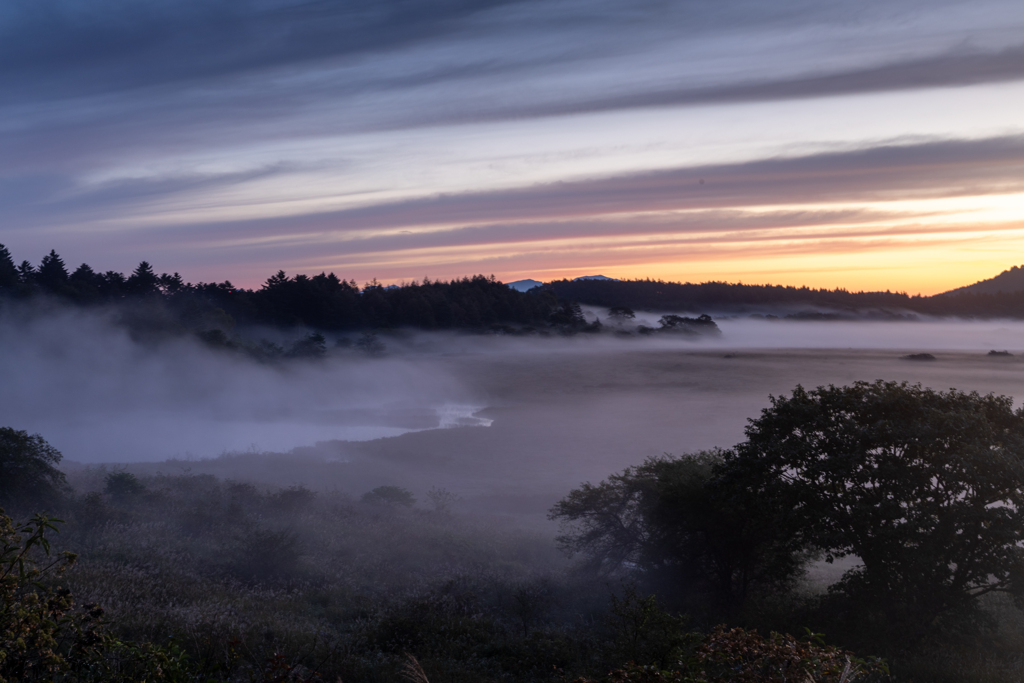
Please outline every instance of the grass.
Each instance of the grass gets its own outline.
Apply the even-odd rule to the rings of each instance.
[[[80,552],[80,560],[66,581],[79,601],[101,603],[119,636],[129,640],[178,644],[190,657],[202,681],[433,681],[442,683],[600,681],[632,659],[640,659],[624,680],[647,680],[656,661],[672,666],[665,653],[687,641],[681,621],[663,615],[651,601],[630,598],[621,586],[576,573],[548,537],[453,511],[450,504],[433,509],[366,503],[339,493],[317,493],[298,487],[271,490],[207,475],[154,476],[141,478],[141,490],[116,496],[95,490],[104,477],[89,471],[76,484],[81,492],[68,505],[58,547]],[[933,643],[915,653],[890,653],[893,672],[900,683],[1007,683],[1024,679],[1024,617],[1011,603],[990,597],[986,606],[995,626],[986,632]],[[622,633],[622,609],[642,610],[643,633]],[[857,671],[850,669],[813,682],[848,683]],[[800,632],[803,616],[791,610],[785,630]],[[672,626],[658,633],[655,624]]]

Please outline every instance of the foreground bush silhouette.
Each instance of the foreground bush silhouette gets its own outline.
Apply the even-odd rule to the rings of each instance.
[[[695,650],[668,669],[633,664],[611,671],[607,677],[597,680],[616,683],[846,683],[890,680],[888,671],[882,660],[857,658],[852,653],[811,641],[800,641],[792,636],[773,632],[766,638],[748,630],[719,626],[702,639]],[[575,683],[592,683],[592,679],[580,679]]]
[[[0,509],[0,683],[43,681],[91,682],[186,681],[185,657],[175,650],[165,650],[146,644],[138,645],[121,642],[105,629],[102,609],[94,605],[76,606],[70,592],[55,582],[75,563],[76,556],[68,551],[51,556],[47,532],[56,532],[55,519],[37,515],[29,523],[17,524]]]

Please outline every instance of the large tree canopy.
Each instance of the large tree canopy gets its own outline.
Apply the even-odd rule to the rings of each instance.
[[[728,611],[738,608],[753,592],[786,590],[801,575],[806,556],[797,538],[779,534],[773,524],[775,516],[755,507],[759,502],[741,497],[716,485],[713,477],[723,458],[723,451],[710,451],[681,456],[654,458],[614,475],[599,484],[584,484],[553,507],[549,516],[562,522],[561,548],[584,556],[592,569],[608,574],[638,569],[661,593],[694,607],[697,603]]]
[[[851,555],[856,563],[830,591],[840,612],[889,626],[900,636],[913,637],[945,615],[968,615],[985,593],[1005,592],[1024,604],[1024,411],[1014,411],[1011,398],[956,391],[939,392],[909,384],[881,381],[808,391],[798,386],[789,397],[777,397],[746,429],[747,439],[732,450],[648,461],[594,485],[585,483],[552,508],[551,517],[564,522],[563,548],[584,554],[594,568],[632,572],[641,578],[670,577],[680,593],[697,594],[735,608],[759,588],[777,592],[792,584],[808,554],[821,553],[829,560]]]
[[[845,575],[837,590],[887,615],[888,621],[905,617],[921,625],[950,610],[972,606],[976,597],[992,591],[1010,592],[1019,600],[1024,594],[1024,552],[1024,411],[1014,411],[1010,397],[956,391],[939,392],[916,385],[880,381],[843,387],[822,387],[809,392],[798,386],[789,397],[771,398],[771,404],[746,430],[747,440],[730,453],[719,470],[721,484],[746,496],[773,502],[774,508],[785,512],[778,525],[832,557],[857,556],[860,564]]]

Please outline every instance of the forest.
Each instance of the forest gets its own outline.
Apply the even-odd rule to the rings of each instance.
[[[405,327],[425,329],[502,329],[507,325],[582,328],[587,324],[579,310],[549,294],[524,294],[508,288],[491,277],[477,276],[449,282],[420,282],[401,287],[384,287],[373,281],[362,287],[331,274],[287,276],[283,271],[271,276],[258,291],[233,287],[231,282],[190,284],[183,281],[179,274],[156,274],[150,264],[143,261],[129,276],[113,271],[98,273],[85,263],[70,271],[55,250],[44,256],[37,268],[26,260],[16,267],[8,250],[0,244],[0,296],[29,301],[41,295],[78,306],[118,305],[124,309],[127,322],[140,331],[156,332],[177,330],[230,332],[238,325],[262,325],[282,327],[305,327],[325,331],[343,331]]]
[[[645,279],[617,281],[616,280],[555,280],[544,287],[560,297],[602,307],[627,307],[638,310],[712,311],[726,313],[775,313],[779,318],[800,320],[859,319],[897,320],[913,319],[915,315],[943,317],[950,316],[965,318],[1024,318],[1024,291],[975,292],[967,291],[926,296],[894,292],[852,292],[845,289],[816,289],[805,287],[736,284],[721,282],[694,284]]]
[[[693,337],[720,332],[709,316],[690,317],[673,315],[663,318],[658,328],[639,325],[628,331],[619,315],[616,327],[605,331],[599,318],[588,322],[578,302],[543,289],[524,293],[514,290],[494,278],[481,275],[448,281],[423,281],[385,287],[373,280],[361,287],[355,281],[339,279],[334,273],[289,276],[281,270],[266,280],[258,290],[236,288],[231,282],[187,284],[178,273],[158,275],[145,260],[129,275],[113,271],[100,273],[83,263],[72,271],[53,249],[35,266],[26,260],[16,265],[8,249],[0,244],[0,299],[19,303],[23,308],[42,310],[53,304],[113,312],[117,322],[130,330],[135,339],[158,339],[191,333],[210,346],[243,352],[261,360],[322,355],[327,349],[324,333],[364,333],[359,338],[336,337],[336,344],[377,354],[385,346],[375,333],[405,329],[463,331],[468,333],[538,335],[611,332],[624,335],[664,332]],[[255,328],[308,331],[285,346],[243,332]]]
[[[128,276],[115,271],[97,272],[85,263],[72,270],[53,249],[36,266],[26,260],[17,265],[8,249],[0,244],[0,298],[38,307],[54,301],[83,308],[111,308],[137,338],[193,333],[210,345],[243,350],[261,358],[321,353],[325,340],[320,333],[374,332],[400,329],[447,330],[496,334],[542,334],[613,333],[622,336],[668,332],[694,336],[720,333],[707,312],[761,316],[783,320],[914,320],[918,315],[969,318],[1024,318],[1024,292],[960,293],[927,297],[888,292],[865,292],[712,282],[696,284],[641,280],[558,280],[522,293],[489,276],[478,275],[449,281],[421,281],[385,287],[374,280],[361,286],[331,273],[286,275],[282,270],[268,278],[259,289],[236,288],[230,281],[191,284],[177,274],[157,274],[145,260]],[[315,335],[296,341],[289,349],[239,334],[240,329],[258,327],[313,330]],[[636,311],[680,311],[697,313],[697,318],[670,314],[661,317],[658,327],[630,324]],[[607,318],[588,321],[580,305],[608,308]],[[367,337],[362,346],[372,349],[380,344]]]
[[[557,540],[461,510],[458,495],[434,487],[420,501],[407,489],[383,484],[356,497],[298,486],[268,487],[188,472],[138,476],[123,468],[95,467],[64,474],[61,454],[41,436],[0,428],[0,596],[0,681],[523,681],[736,683],[1019,680],[1024,599],[1024,414],[1006,397],[881,381],[794,391],[771,400],[734,448],[654,458],[568,492],[548,513],[563,529]],[[842,577],[824,591],[805,582],[809,566],[822,562],[842,566]]]

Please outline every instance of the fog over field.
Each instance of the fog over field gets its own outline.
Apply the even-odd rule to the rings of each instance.
[[[648,456],[730,446],[742,439],[745,422],[767,405],[769,395],[788,392],[794,387],[879,379],[915,382],[937,389],[955,388],[1024,397],[1024,356],[987,356],[988,350],[1024,350],[1024,323],[1010,321],[804,322],[722,318],[720,338],[622,338],[611,335],[563,337],[507,337],[418,333],[384,338],[388,351],[377,357],[336,348],[330,336],[327,359],[264,364],[184,338],[156,343],[138,342],[100,313],[64,312],[31,317],[11,311],[0,324],[0,408],[7,424],[40,434],[64,453],[67,464],[128,463],[140,473],[194,471],[276,485],[300,484],[358,495],[376,486],[394,483],[420,494],[437,485],[460,495],[467,507],[539,516],[580,481],[596,481]],[[915,363],[902,355],[932,352],[937,360]]]

